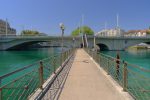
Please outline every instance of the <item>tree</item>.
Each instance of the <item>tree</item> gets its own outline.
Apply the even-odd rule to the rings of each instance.
[[[146,34],[150,34],[150,30],[148,30],[147,29]]]
[[[23,30],[21,33],[21,35],[34,36],[39,35],[41,34],[37,31],[27,30]]]
[[[79,36],[80,34],[81,33],[89,35],[93,35],[94,33],[94,32],[91,28],[87,26],[82,26],[84,27],[79,27],[76,29],[72,31],[71,35],[74,36]]]

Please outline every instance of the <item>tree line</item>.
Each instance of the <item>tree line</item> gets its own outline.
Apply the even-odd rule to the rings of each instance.
[[[72,31],[71,35],[74,36],[80,36],[82,34],[93,35],[94,33],[94,32],[90,27],[86,26],[81,26],[83,27],[78,27],[74,30]],[[38,32],[40,31],[28,30],[23,30],[21,33],[21,35],[26,36],[33,36],[46,35],[46,34]]]

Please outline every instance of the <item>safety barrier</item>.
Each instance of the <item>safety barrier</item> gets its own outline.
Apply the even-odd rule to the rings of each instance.
[[[124,91],[128,92],[131,96],[137,100],[150,100],[150,70],[142,68],[142,67],[135,65],[129,63],[125,61],[119,60],[119,64],[117,61],[118,59],[115,58],[101,53],[97,53],[96,51],[88,50],[90,49],[85,49],[90,56],[107,72],[107,74],[111,76],[115,81],[117,81],[120,86],[123,87],[123,91]]]
[[[54,55],[50,57],[39,61],[35,63],[12,72],[2,76],[0,76],[0,100],[25,100],[27,99],[29,95],[33,94],[38,88],[44,88],[42,87],[43,83],[52,75],[53,72],[55,74],[57,69],[61,67],[63,63],[64,62],[74,53],[74,49],[73,49],[66,51],[62,53]]]

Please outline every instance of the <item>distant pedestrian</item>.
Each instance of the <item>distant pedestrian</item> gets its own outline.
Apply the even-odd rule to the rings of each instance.
[[[117,52],[116,61],[116,77],[118,80],[119,74],[120,62],[120,57],[119,52]]]

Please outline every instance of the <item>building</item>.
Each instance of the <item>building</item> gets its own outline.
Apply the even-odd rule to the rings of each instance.
[[[127,36],[133,36],[142,37],[147,36],[147,34],[148,30],[130,30],[124,35]]]
[[[108,36],[113,37],[116,36],[114,37],[118,36],[116,37],[124,36],[125,32],[123,29],[119,28],[115,28],[113,29],[105,29],[97,33],[96,32],[96,36]]]
[[[9,23],[5,21],[0,19],[0,35],[16,35],[16,29],[10,27]],[[6,31],[7,31],[7,32],[6,33]]]

